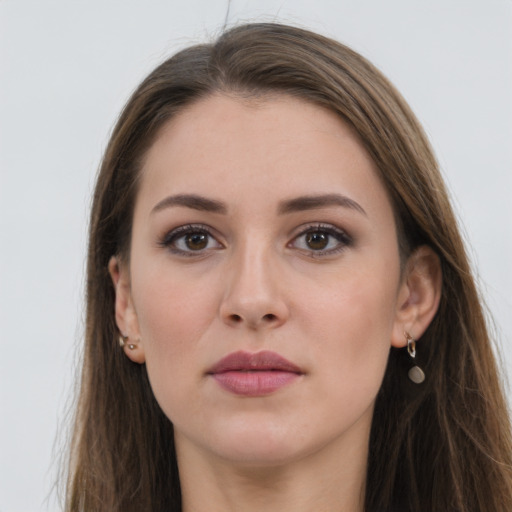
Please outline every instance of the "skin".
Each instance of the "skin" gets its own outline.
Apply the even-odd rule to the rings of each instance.
[[[428,326],[438,306],[440,290],[439,262],[431,250],[423,246],[410,257],[401,273],[396,230],[391,203],[371,160],[355,133],[333,113],[303,101],[284,96],[253,100],[215,95],[195,103],[168,123],[148,152],[135,207],[129,267],[113,257],[109,267],[116,290],[116,319],[121,332],[137,347],[124,350],[133,361],[146,364],[154,395],[174,426],[185,511],[314,510],[363,511],[367,449],[374,404],[384,373],[390,346],[405,346],[404,330],[418,338]],[[262,397],[239,396],[223,389],[207,371],[225,355],[240,350],[255,352],[271,349],[301,368],[301,375],[288,385]],[[283,203],[300,197],[336,194],[350,199],[352,203],[283,210]],[[197,204],[173,204],[165,198],[177,195],[198,195],[222,203],[225,212],[197,210]],[[193,228],[173,235],[174,229],[192,224]],[[191,235],[207,240],[204,249]]]

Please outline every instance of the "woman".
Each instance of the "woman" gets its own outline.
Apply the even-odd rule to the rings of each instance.
[[[253,24],[231,29],[214,43],[184,50],[158,67],[133,94],[117,123],[103,161],[94,195],[88,263],[87,326],[83,374],[72,449],[67,511],[184,510],[506,511],[512,509],[511,447],[509,419],[479,299],[442,179],[423,131],[402,98],[374,67],[348,48],[311,32],[275,24]]]

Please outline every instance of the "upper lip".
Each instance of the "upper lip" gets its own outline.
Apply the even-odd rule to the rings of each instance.
[[[300,368],[275,352],[271,351],[262,351],[254,353],[243,351],[238,351],[227,355],[220,360],[208,370],[207,374],[215,374],[233,371],[282,371],[301,374],[304,373]]]

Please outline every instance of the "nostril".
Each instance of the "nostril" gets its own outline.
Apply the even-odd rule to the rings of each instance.
[[[259,325],[271,325],[278,324],[279,316],[274,314],[270,313],[260,316],[255,315],[253,319],[251,315],[248,315],[247,317],[235,313],[227,315],[226,319],[232,326],[242,324],[246,321],[249,327],[256,327]]]

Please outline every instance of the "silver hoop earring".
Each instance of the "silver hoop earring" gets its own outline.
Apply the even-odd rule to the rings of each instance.
[[[408,376],[410,380],[416,384],[421,384],[425,379],[425,374],[419,366],[415,365],[408,371]],[[416,341],[408,332],[404,332],[407,342],[407,350],[414,363],[416,356]]]

